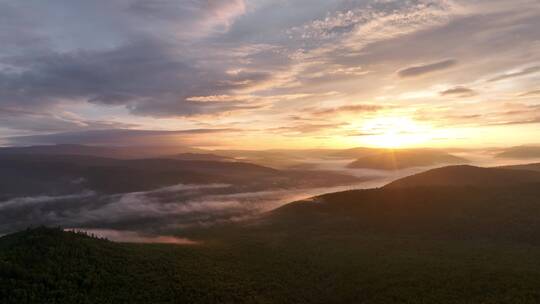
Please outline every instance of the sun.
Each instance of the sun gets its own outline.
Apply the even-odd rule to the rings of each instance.
[[[399,148],[417,145],[427,142],[431,139],[431,129],[429,126],[421,124],[408,117],[399,117],[391,116],[389,117],[377,117],[366,121],[362,127],[362,132],[368,134],[364,140],[366,144],[373,146],[385,148]]]

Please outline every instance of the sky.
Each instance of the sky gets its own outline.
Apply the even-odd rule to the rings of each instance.
[[[536,0],[150,0],[0,0],[0,145],[19,145],[64,143],[115,144],[145,143],[216,148],[258,149],[263,148],[335,148],[365,146],[388,147],[484,147],[537,144],[540,132],[540,2]]]

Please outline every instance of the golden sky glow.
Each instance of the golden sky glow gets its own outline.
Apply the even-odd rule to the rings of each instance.
[[[130,130],[135,142],[146,142],[224,148],[299,148],[373,146],[380,147],[484,147],[538,143],[540,124],[540,4],[537,0],[388,0],[300,0],[296,1],[236,0],[201,1],[165,0],[159,5],[141,5],[135,0],[101,4],[83,1],[30,3],[7,1],[0,3],[0,11],[5,12],[10,28],[0,30],[3,47],[0,53],[0,145],[44,143],[112,143],[121,130]],[[173,138],[164,136],[162,131],[175,131]],[[65,20],[57,17],[57,11],[65,12]],[[159,137],[148,139],[156,130]]]
[[[423,144],[432,139],[431,128],[425,124],[421,125],[417,122],[407,117],[388,117],[382,116],[367,120],[363,123],[362,132],[366,132],[366,134],[374,134],[366,136],[364,142],[371,146],[390,148],[397,148]]]

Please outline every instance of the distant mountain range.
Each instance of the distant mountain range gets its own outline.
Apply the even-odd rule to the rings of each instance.
[[[70,144],[59,144],[57,145],[47,145],[16,147],[6,147],[0,148],[0,155],[68,155],[89,156],[126,159],[161,157],[183,153],[196,153],[201,151],[193,148],[181,147],[153,146],[97,146]]]
[[[386,170],[396,170],[405,169],[413,167],[421,167],[434,166],[448,164],[467,164],[469,161],[463,158],[455,156],[440,150],[420,149],[416,149],[414,150],[391,150],[368,154],[359,158],[347,166],[350,168],[360,168]]]
[[[219,155],[207,153],[181,153],[179,154],[167,156],[167,158],[179,160],[190,161],[236,161],[236,159]]]
[[[348,165],[349,168],[358,169],[394,170],[398,170],[416,167],[422,167],[470,163],[467,159],[453,155],[443,150],[435,149],[401,149],[369,148],[362,147],[358,148],[346,149],[339,150],[335,149],[331,150],[327,149],[297,150],[278,150],[254,151],[230,150],[216,151],[217,154],[236,158],[251,162],[277,167],[307,167],[310,165],[316,167],[318,160],[328,161],[339,160],[355,160]]]
[[[383,188],[400,188],[453,186],[454,187],[506,187],[516,185],[540,183],[540,172],[525,170],[519,170],[515,167],[497,168],[484,168],[464,165],[462,166],[451,166],[431,170],[401,179],[388,184]],[[524,168],[536,167],[539,165],[525,165]]]
[[[218,150],[212,151],[186,147],[162,146],[91,146],[71,144],[61,144],[57,145],[51,145],[20,147],[8,147],[0,148],[0,156],[5,155],[63,155],[88,156],[121,159],[163,158],[194,161],[239,161],[257,164],[263,166],[283,169],[296,168],[317,168],[318,162],[338,160],[356,160],[349,164],[348,168],[360,168],[386,170],[396,170],[414,167],[421,167],[451,164],[466,164],[468,160],[437,149],[385,149],[371,148],[335,149],[267,150]]]
[[[52,155],[31,153],[11,154],[0,154],[0,200],[20,196],[51,195],[64,195],[91,190],[106,194],[146,191],[178,184],[210,184],[217,183],[241,186],[247,190],[304,188],[351,184],[366,179],[335,172],[323,171],[279,170],[243,162],[204,160],[181,160],[165,158],[147,159],[133,159],[129,160],[77,155]],[[189,154],[189,158],[210,158],[207,155],[198,157]]]
[[[497,158],[518,159],[540,159],[540,146],[519,146],[515,147],[507,148],[499,152],[495,155]]]
[[[499,167],[499,168],[504,169],[523,170],[536,171],[540,171],[540,163],[533,163],[535,164],[530,164],[516,165]]]

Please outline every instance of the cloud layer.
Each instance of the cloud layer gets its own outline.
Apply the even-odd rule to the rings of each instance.
[[[438,71],[447,69],[456,65],[457,61],[454,59],[449,59],[441,61],[415,66],[405,68],[399,71],[398,70],[398,75],[403,78],[420,76],[426,74]]]
[[[304,189],[261,190],[251,191],[247,189],[235,188],[229,185],[211,184],[207,185],[178,185],[146,192],[137,192],[118,195],[105,195],[92,192],[61,196],[20,197],[0,202],[0,235],[38,225],[59,226],[68,229],[92,231],[115,240],[133,242],[167,242],[186,243],[188,240],[169,238],[170,235],[180,233],[186,229],[213,225],[250,219],[272,209],[293,201],[324,193],[328,191],[350,189],[351,186],[343,187]]]
[[[177,130],[206,129],[229,130],[228,137],[220,138],[221,144],[287,141],[292,128],[310,130],[309,141],[314,145],[323,144],[322,136],[344,137],[373,116],[437,116],[443,107],[447,113],[445,119],[505,111],[505,106],[519,98],[528,105],[536,104],[540,57],[540,9],[536,0],[507,1],[437,0],[341,0],[328,2],[322,0],[274,1],[262,0],[218,0],[212,1],[166,0],[153,1],[125,0],[96,3],[81,0],[48,2],[3,0],[0,5],[0,136],[119,129]],[[461,113],[461,101],[453,97],[464,97],[480,106],[469,109],[475,113]],[[498,121],[534,121],[531,114],[505,118]],[[301,117],[305,120],[302,127],[291,123],[290,117]],[[477,123],[484,127],[493,125],[493,121],[479,119]],[[305,109],[319,109],[305,114]],[[371,110],[360,105],[372,105]]]

